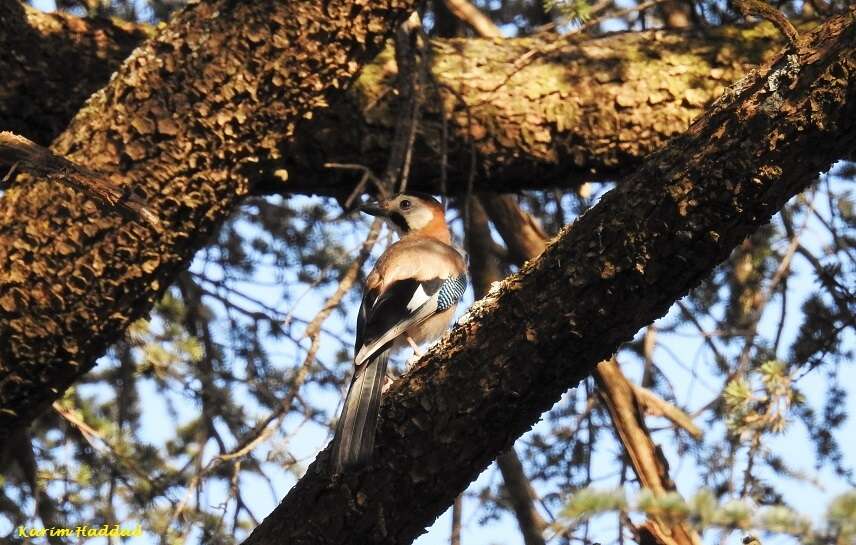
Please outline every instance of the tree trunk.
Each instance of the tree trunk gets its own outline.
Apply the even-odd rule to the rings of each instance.
[[[704,34],[688,31],[658,31],[616,34],[585,40],[546,41],[540,38],[434,40],[433,75],[437,84],[422,91],[439,99],[425,100],[409,187],[436,190],[441,177],[442,103],[449,125],[449,186],[454,193],[464,190],[469,174],[471,139],[479,157],[476,185],[477,190],[508,191],[618,178],[636,169],[644,156],[684,130],[728,84],[745,74],[747,65],[763,62],[783,40],[769,24],[747,29],[734,26],[707,30]],[[129,48],[125,44],[142,38],[140,27],[116,27],[100,32],[94,23],[65,15],[51,15],[28,11],[26,19],[6,17],[0,30],[0,73],[15,75],[0,83],[0,127],[15,130],[44,144],[63,126],[88,93],[102,85]],[[399,105],[394,92],[396,70],[391,46],[365,69],[347,96],[302,126],[282,157],[269,157],[244,174],[252,179],[254,193],[295,193],[347,195],[356,183],[351,173],[324,167],[328,163],[361,163],[381,174],[389,156]],[[81,28],[80,36],[96,35],[103,49],[93,48],[73,30]],[[137,82],[138,94],[154,92],[144,80]],[[177,168],[178,159],[162,155],[158,160]],[[237,93],[221,100],[240,101],[243,95]],[[65,82],[70,80],[74,93],[66,95]],[[58,26],[69,28],[66,36],[53,30]],[[35,107],[20,104],[24,95]],[[53,39],[62,55],[53,55]],[[86,68],[69,74],[69,66]],[[274,127],[259,127],[268,134]]]
[[[407,374],[392,385],[381,408],[374,464],[333,479],[327,472],[329,454],[325,449],[279,506],[246,541],[247,545],[269,544],[411,543],[500,452],[527,430],[565,392],[643,326],[666,313],[672,302],[695,286],[748,235],[838,159],[852,152],[856,141],[856,15],[856,8],[804,37],[798,54],[790,50],[736,85],[684,134],[650,157],[640,169],[552,242],[540,258],[507,280],[468,312],[457,326]]]
[[[113,183],[143,194],[163,225],[160,229],[129,221],[51,180],[31,180],[17,183],[0,199],[0,444],[7,432],[26,425],[93,364],[133,321],[145,315],[165,289],[247,193],[260,166],[280,161],[299,121],[318,112],[351,81],[359,67],[381,48],[391,28],[408,15],[416,2],[404,0],[317,1],[311,2],[204,2],[191,4],[127,60],[108,86],[94,95],[53,145],[53,150],[91,169],[113,174]]]

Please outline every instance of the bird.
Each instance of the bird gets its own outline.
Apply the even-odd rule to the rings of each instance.
[[[337,425],[332,446],[332,469],[335,474],[363,466],[370,461],[374,446],[377,419],[390,355],[393,350],[410,346],[418,353],[418,345],[435,340],[448,328],[467,286],[467,266],[463,254],[453,246],[443,207],[432,195],[416,192],[407,192],[360,206],[361,212],[384,218],[399,235],[399,239],[385,250],[366,279],[356,327],[354,373]]]

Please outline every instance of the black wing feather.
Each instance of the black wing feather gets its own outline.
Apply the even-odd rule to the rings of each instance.
[[[440,277],[428,280],[404,279],[391,283],[378,298],[375,293],[367,292],[363,299],[358,316],[357,331],[355,346],[355,354],[362,346],[370,344],[396,325],[405,320],[414,312],[407,307],[420,286],[429,298],[441,288],[445,280]],[[383,347],[379,347],[379,351],[389,348],[391,342]]]

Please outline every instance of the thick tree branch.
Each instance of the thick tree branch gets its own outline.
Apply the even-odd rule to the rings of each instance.
[[[609,411],[614,429],[641,484],[659,496],[675,488],[668,474],[668,464],[653,441],[645,423],[642,408],[649,408],[677,419],[682,414],[681,425],[692,426],[691,420],[678,409],[646,389],[634,385],[628,381],[614,358],[598,364],[593,373],[598,387],[598,392]],[[490,211],[490,215],[509,248],[509,254],[517,257],[519,264],[537,257],[546,248],[546,240],[536,221],[528,214],[522,210],[511,195],[484,195],[480,197]],[[696,545],[700,542],[698,536],[688,523],[678,522],[673,523],[656,517],[652,524],[638,530],[649,534],[659,545]],[[475,255],[471,249],[472,263],[476,263]],[[502,468],[502,456],[497,460]],[[508,481],[504,471],[503,477]]]
[[[443,114],[447,118],[447,177],[449,192],[462,193],[469,185],[471,144],[479,156],[474,190],[494,192],[557,186],[570,187],[583,182],[617,179],[635,170],[644,156],[684,130],[726,86],[743,75],[748,64],[759,63],[774,53],[781,38],[769,24],[750,30],[733,27],[708,30],[704,35],[687,31],[662,31],[616,34],[594,39],[571,38],[561,43],[532,38],[508,40],[486,39],[433,40],[433,77],[438,87],[427,86],[409,188],[439,191],[443,144]],[[289,174],[287,183],[262,172],[255,193],[290,193],[345,194],[356,182],[353,174],[321,168],[324,163],[361,163],[379,172],[388,155],[401,102],[393,92],[397,73],[391,50],[387,49],[360,76],[352,94],[301,128],[282,166]],[[537,57],[533,61],[518,69],[520,57]]]
[[[566,391],[646,324],[665,314],[671,304],[706,277],[739,243],[836,160],[850,153],[856,143],[856,8],[800,39],[799,55],[781,56],[738,83],[682,136],[645,161],[645,165],[553,241],[544,253],[474,306],[461,321],[413,370],[392,385],[382,406],[374,464],[334,480],[327,474],[328,452],[323,451],[280,505],[252,534],[246,544],[411,543],[493,459],[525,431]]]
[[[728,27],[708,30],[704,35],[689,31],[659,31],[615,34],[588,40],[578,36],[560,43],[537,38],[434,40],[432,69],[440,91],[429,86],[417,137],[409,187],[417,189],[437,188],[441,178],[442,110],[448,117],[449,189],[461,193],[470,171],[470,143],[473,139],[479,159],[476,190],[502,191],[577,184],[583,181],[615,179],[635,170],[645,155],[683,131],[727,85],[744,74],[746,66],[767,59],[783,41],[771,24],[752,28]],[[127,43],[141,40],[142,32],[135,27],[91,30],[96,23],[63,15],[49,15],[27,10],[26,17],[5,15],[0,30],[0,72],[15,76],[0,81],[0,125],[45,144],[64,125],[89,92],[101,86],[128,50]],[[305,122],[279,158],[258,162],[248,174],[254,193],[313,193],[346,197],[357,182],[359,174],[325,167],[329,163],[362,164],[379,173],[384,172],[401,106],[394,93],[397,73],[391,46],[364,70],[352,90],[325,113]],[[179,168],[180,156],[160,155],[165,168]],[[77,28],[98,38],[97,48],[78,38]],[[243,95],[238,93],[220,98],[239,110]],[[511,74],[522,56],[538,59]],[[138,81],[136,94],[151,93],[146,81]],[[21,97],[36,100],[36,109],[21,104]],[[22,12],[19,4],[5,0],[4,6]],[[76,92],[65,93],[66,80]],[[119,150],[105,150],[116,160]],[[54,47],[46,35],[62,42]],[[260,130],[273,131],[273,127],[257,125]],[[49,55],[55,49],[63,55]]]
[[[64,13],[43,13],[16,0],[0,0],[0,129],[12,131],[44,145],[49,144],[66,126],[68,122],[92,93],[107,83],[110,76],[135,47],[147,37],[150,30],[143,26],[106,18],[83,19]]]
[[[324,108],[329,100],[350,83],[358,69],[381,48],[391,28],[407,17],[415,2],[404,0],[373,0],[236,3],[227,1],[191,3],[130,57],[107,86],[92,97],[52,147],[53,152],[93,171],[111,173],[112,183],[143,195],[163,226],[155,230],[103,211],[83,195],[44,178],[14,185],[0,200],[0,437],[29,423],[95,362],[132,321],[146,314],[160,295],[246,194],[261,165],[276,164],[291,140],[297,123]]]

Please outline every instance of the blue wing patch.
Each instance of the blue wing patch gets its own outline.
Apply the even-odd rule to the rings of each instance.
[[[443,311],[457,304],[461,299],[467,287],[467,279],[466,275],[461,275],[456,277],[451,277],[445,280],[440,288],[438,296],[437,307],[438,312]]]

